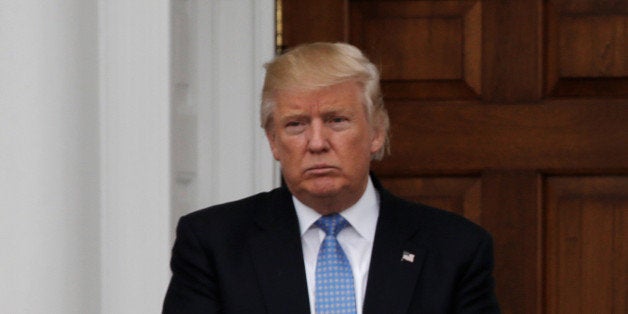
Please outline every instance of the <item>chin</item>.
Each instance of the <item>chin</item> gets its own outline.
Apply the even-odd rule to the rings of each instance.
[[[324,198],[328,197],[332,197],[340,193],[342,189],[342,185],[340,180],[331,178],[317,178],[319,179],[310,180],[303,186],[303,190],[309,194],[315,196]]]

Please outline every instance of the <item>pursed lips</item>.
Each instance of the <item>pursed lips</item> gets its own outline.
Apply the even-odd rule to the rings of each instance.
[[[304,172],[306,173],[313,174],[326,174],[330,172],[338,170],[338,167],[332,166],[333,165],[322,164],[319,164],[306,168]]]

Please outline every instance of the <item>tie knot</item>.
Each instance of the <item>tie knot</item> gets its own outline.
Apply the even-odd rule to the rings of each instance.
[[[316,226],[320,228],[328,235],[333,235],[334,237],[344,228],[349,224],[341,215],[337,214],[333,214],[331,215],[323,216],[315,222]]]

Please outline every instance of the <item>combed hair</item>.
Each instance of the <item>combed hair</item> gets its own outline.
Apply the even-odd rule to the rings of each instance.
[[[389,121],[388,114],[384,105],[380,84],[379,71],[357,47],[344,43],[311,43],[298,46],[275,58],[265,65],[266,73],[262,94],[260,118],[262,128],[269,132],[271,126],[277,93],[281,91],[312,91],[350,81],[355,81],[362,87],[364,94],[364,104],[371,127],[378,128],[385,132],[385,142],[381,149],[373,155],[373,159],[380,160],[389,149]]]

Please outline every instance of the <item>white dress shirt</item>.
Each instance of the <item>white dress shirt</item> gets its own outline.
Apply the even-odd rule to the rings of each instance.
[[[357,203],[340,213],[349,223],[337,236],[338,241],[346,254],[353,272],[356,300],[357,314],[362,314],[362,310],[366,289],[370,262],[379,210],[379,196],[370,178],[369,178],[366,190]],[[299,221],[306,274],[309,296],[311,313],[315,313],[315,298],[316,264],[319,248],[325,237],[325,232],[314,224],[322,215],[302,203],[293,196],[293,200]]]

